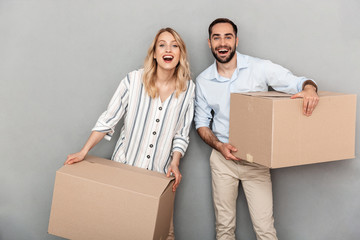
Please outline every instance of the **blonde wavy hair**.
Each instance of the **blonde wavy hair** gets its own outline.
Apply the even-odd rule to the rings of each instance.
[[[171,28],[164,28],[159,30],[154,39],[148,50],[147,56],[146,57],[144,63],[143,83],[146,91],[149,95],[149,96],[153,98],[158,97],[158,91],[155,85],[156,77],[157,66],[157,62],[154,58],[155,48],[156,50],[156,44],[160,35],[164,32],[168,32],[173,35],[180,49],[180,57],[179,62],[176,67],[174,73],[176,84],[175,90],[176,94],[176,97],[178,97],[180,93],[186,90],[187,86],[187,81],[190,80],[190,70],[189,63],[187,59],[187,52],[185,43],[177,32]]]

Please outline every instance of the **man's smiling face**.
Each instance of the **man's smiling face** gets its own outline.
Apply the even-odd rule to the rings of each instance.
[[[219,24],[215,24],[212,28],[212,32],[209,40],[208,41],[209,47],[210,47],[213,54],[217,61],[221,63],[227,63],[234,57],[238,43],[238,39],[235,34],[232,25],[228,23],[217,23]]]

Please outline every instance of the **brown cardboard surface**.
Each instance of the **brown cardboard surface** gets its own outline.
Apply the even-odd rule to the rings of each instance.
[[[175,195],[172,191],[172,178],[168,178],[163,174],[91,156],[89,156],[83,161],[73,165],[65,165],[57,171],[54,189],[48,232],[55,235],[71,239],[166,239],[168,233]]]
[[[290,99],[291,95],[274,92],[262,92],[241,94],[237,93],[231,94],[230,126],[229,142],[239,150],[234,155],[242,159],[257,163],[272,168],[277,168],[346,159],[355,158],[355,136],[356,114],[356,95],[321,91],[319,93],[320,101],[312,115],[308,118],[302,114],[302,99]]]

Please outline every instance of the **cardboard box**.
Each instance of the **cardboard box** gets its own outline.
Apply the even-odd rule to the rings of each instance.
[[[231,94],[229,142],[239,150],[234,155],[242,159],[272,168],[277,168],[323,162],[355,158],[355,136],[356,114],[356,95],[319,91],[320,100],[312,115],[308,117],[302,114],[302,99],[290,99],[291,95],[277,92],[258,92],[241,94],[237,93]]]
[[[166,239],[169,229],[175,195],[172,191],[172,178],[168,178],[163,174],[92,156],[88,156],[84,161],[71,165],[65,165],[56,172],[56,176],[48,232],[52,234],[70,239],[98,239],[129,239],[133,240]]]

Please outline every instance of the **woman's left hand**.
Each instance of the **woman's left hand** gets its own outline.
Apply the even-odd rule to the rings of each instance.
[[[169,166],[167,174],[167,177],[170,177],[172,172],[173,176],[174,174],[175,180],[175,181],[173,185],[173,192],[177,191],[176,190],[176,189],[180,183],[182,176],[179,170],[179,159],[174,159],[173,157],[173,159]]]

